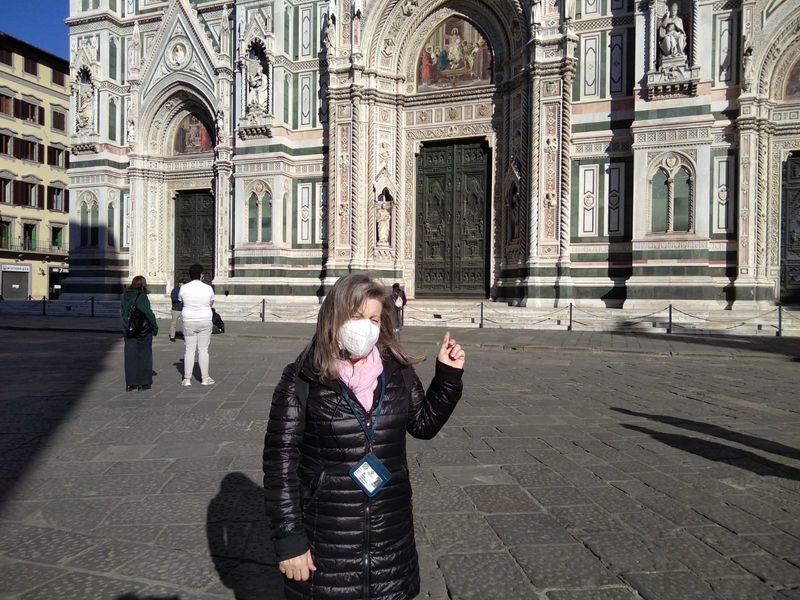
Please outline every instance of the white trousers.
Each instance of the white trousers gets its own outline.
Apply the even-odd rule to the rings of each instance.
[[[183,321],[183,332],[185,343],[184,368],[184,378],[191,379],[195,361],[195,352],[197,352],[202,379],[209,378],[209,348],[212,331],[212,325],[211,321]]]

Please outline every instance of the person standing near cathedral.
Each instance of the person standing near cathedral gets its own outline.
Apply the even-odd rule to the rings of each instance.
[[[419,439],[431,439],[442,429],[461,398],[465,351],[446,331],[436,357],[435,373],[426,391],[412,366],[422,359],[405,353],[396,334],[393,308],[383,285],[360,272],[339,279],[327,295],[319,311],[316,332],[306,349],[284,371],[273,395],[263,453],[265,504],[271,523],[279,570],[285,577],[286,600],[410,600],[420,593],[420,580],[412,511],[412,491],[406,452],[407,434]]]
[[[407,303],[407,299],[405,294],[398,283],[394,283],[392,287],[392,292],[390,296],[391,301],[396,311],[397,323],[398,329],[403,327],[404,319],[404,308]]]
[[[121,312],[122,326],[125,333],[124,344],[124,367],[127,393],[136,390],[141,391],[151,389],[153,377],[152,339],[158,332],[158,324],[148,298],[149,291],[147,287],[147,282],[144,276],[138,275],[133,278],[129,287],[123,294],[121,298]],[[141,322],[141,327],[136,335],[131,335],[130,329],[131,311],[134,307],[145,317]]]
[[[196,352],[201,373],[201,385],[207,386],[216,383],[209,375],[209,348],[212,331],[212,307],[215,299],[214,292],[211,286],[203,282],[203,266],[194,263],[189,269],[189,282],[181,286],[178,297],[182,304],[181,316],[183,323],[183,331],[185,344],[184,365],[184,376],[181,386],[191,386]]]
[[[170,342],[175,343],[176,339],[176,328],[178,320],[181,316],[183,305],[179,298],[179,292],[182,285],[186,283],[186,278],[181,278],[176,284],[171,293],[171,301],[172,305],[171,310],[171,324],[169,334]]]

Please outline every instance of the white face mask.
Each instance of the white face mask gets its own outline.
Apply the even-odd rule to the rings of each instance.
[[[368,354],[378,341],[380,330],[379,326],[375,324],[369,319],[352,319],[343,324],[338,333],[338,339],[339,345],[353,357],[362,357]]]

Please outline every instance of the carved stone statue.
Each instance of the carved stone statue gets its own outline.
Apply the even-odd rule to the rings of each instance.
[[[751,91],[754,73],[753,61],[752,57],[753,53],[753,47],[748,45],[743,52],[742,63],[742,71],[743,75],[742,82],[742,87],[745,92]]]
[[[78,133],[90,133],[94,132],[94,95],[90,84],[81,84],[78,91],[77,106],[77,116],[76,120]]]
[[[265,72],[265,68],[259,59],[249,59],[247,68],[248,74],[247,80],[248,88],[248,106],[268,110],[269,90],[268,74]]]
[[[135,123],[133,119],[129,119],[127,126],[127,141],[129,146],[133,146],[135,142],[135,137],[136,133],[135,128]]]
[[[129,68],[131,72],[138,70],[140,68],[141,54],[141,37],[138,22],[137,20],[134,25],[131,41],[130,50]]]
[[[677,3],[673,2],[670,6],[668,13],[665,13],[660,22],[658,31],[659,39],[659,49],[663,58],[668,58],[685,56],[686,40],[686,32],[682,18],[677,14],[678,8]]]
[[[215,121],[216,130],[216,134],[217,144],[221,143],[226,134],[225,131],[225,122],[223,110],[219,109],[216,114]]]
[[[231,31],[229,14],[227,5],[225,5],[222,12],[220,26],[220,54],[230,54],[230,33]]]
[[[376,218],[377,232],[377,239],[378,245],[388,245],[389,241],[391,218],[391,213],[387,202],[379,202]]]
[[[542,7],[541,0],[532,0],[531,7],[531,26],[535,29],[541,25],[542,19]]]

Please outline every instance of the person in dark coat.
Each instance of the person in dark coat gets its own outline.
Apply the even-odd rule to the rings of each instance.
[[[183,307],[183,303],[180,299],[179,295],[181,286],[186,283],[186,279],[181,277],[177,282],[170,295],[171,297],[171,321],[169,333],[170,342],[176,343],[176,330],[178,319],[180,318]]]
[[[135,390],[141,391],[150,389],[152,385],[152,339],[158,332],[158,323],[152,311],[148,296],[147,282],[144,276],[139,275],[134,277],[129,288],[123,294],[121,300],[121,314],[123,333],[127,328],[129,311],[133,305],[144,314],[150,324],[152,331],[135,338],[125,337],[124,359],[126,386],[128,392]]]
[[[405,293],[401,288],[399,283],[394,283],[392,287],[390,298],[395,309],[398,328],[402,328],[404,323],[404,308],[407,303],[407,299]]]
[[[263,466],[266,506],[270,518],[280,571],[285,575],[285,593],[288,600],[320,599],[406,600],[416,596],[420,589],[418,558],[415,544],[409,474],[406,453],[406,432],[419,439],[432,439],[449,418],[461,396],[465,352],[446,332],[438,353],[434,377],[426,392],[412,365],[420,360],[403,351],[396,334],[395,308],[382,286],[364,274],[351,274],[336,282],[321,306],[314,338],[296,361],[286,367],[274,392],[265,441]]]

